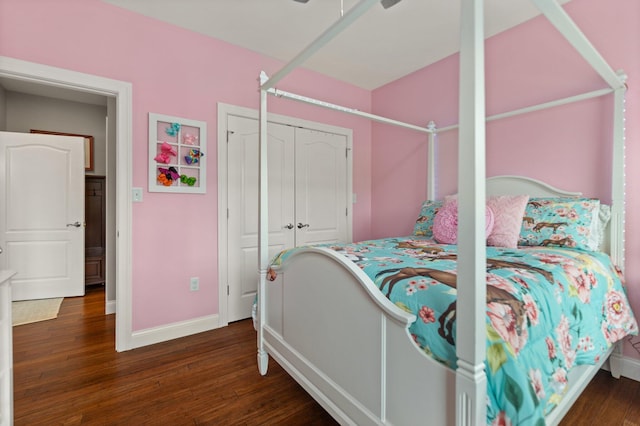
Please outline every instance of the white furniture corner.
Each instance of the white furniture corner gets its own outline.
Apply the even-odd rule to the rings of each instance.
[[[0,426],[8,426],[13,425],[13,358],[12,313],[11,278],[15,273],[11,271],[0,271]]]

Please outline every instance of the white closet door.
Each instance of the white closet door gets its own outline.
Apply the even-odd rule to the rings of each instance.
[[[258,120],[228,114],[228,165],[228,322],[250,317],[252,305],[257,292],[258,274],[257,234],[258,230]],[[268,123],[269,219],[269,252],[271,257],[286,248],[293,247],[295,231],[294,224],[294,128],[284,125]]]
[[[295,128],[296,146],[296,189],[295,194],[296,216],[296,246],[326,242],[347,241],[347,136],[300,128]]]

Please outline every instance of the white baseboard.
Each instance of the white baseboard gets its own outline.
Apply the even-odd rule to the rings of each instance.
[[[105,307],[105,315],[114,314],[116,313],[116,301],[114,300],[110,300],[106,302]]]
[[[620,372],[621,376],[640,382],[640,359],[633,358],[625,356],[621,356],[619,360],[620,360]],[[609,360],[601,367],[605,370],[610,371]]]
[[[219,315],[218,314],[207,316],[147,329],[132,332],[131,349],[137,348],[195,334],[215,329],[221,327]]]
[[[640,360],[635,358],[625,357],[623,356],[621,359],[621,375],[634,380],[640,382]]]

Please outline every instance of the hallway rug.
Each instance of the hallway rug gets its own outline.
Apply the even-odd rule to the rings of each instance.
[[[32,323],[52,319],[57,318],[58,314],[63,298],[52,298],[50,299],[45,299],[21,301],[12,302],[12,322],[14,326]]]

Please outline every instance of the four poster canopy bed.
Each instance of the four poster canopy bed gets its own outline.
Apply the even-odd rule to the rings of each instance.
[[[379,0],[362,0],[272,78],[261,74],[260,139],[260,167],[259,286],[257,302],[258,361],[260,373],[266,375],[269,354],[342,424],[414,425],[557,424],[604,362],[608,360],[613,374],[618,377],[620,357],[615,343],[638,329],[622,286],[620,270],[624,267],[624,145],[623,124],[625,77],[610,68],[555,0],[532,0],[540,10],[606,81],[609,88],[492,117],[484,117],[483,13],[481,0],[462,0],[460,82],[459,166],[458,193],[435,202],[435,136],[454,127],[439,129],[433,123],[423,128],[278,90],[274,85]],[[284,250],[270,263],[268,248],[266,127],[268,94],[302,101],[429,134],[428,196],[410,236],[348,244],[338,243]],[[611,205],[525,177],[505,176],[485,179],[485,121],[612,93],[614,101],[612,192]]]

